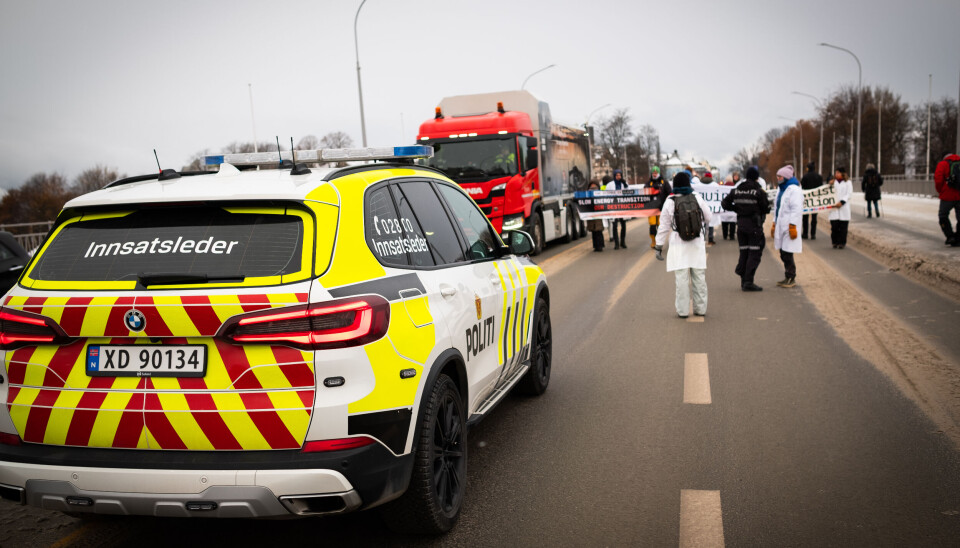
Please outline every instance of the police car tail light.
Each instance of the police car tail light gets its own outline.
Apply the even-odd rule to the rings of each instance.
[[[306,349],[316,350],[364,345],[379,339],[386,333],[389,322],[389,303],[380,296],[366,296],[301,306],[278,309],[242,316],[226,330],[226,337],[238,343],[263,343],[286,344]]]
[[[6,308],[0,308],[0,349],[9,350],[30,344],[51,343],[59,342],[64,336],[56,327],[52,320],[43,316]]]
[[[304,453],[317,452],[336,451],[364,447],[376,443],[373,438],[365,437],[359,437],[311,441],[306,442],[300,450]]]

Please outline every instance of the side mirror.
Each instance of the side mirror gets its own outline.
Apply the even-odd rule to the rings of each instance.
[[[511,253],[515,255],[528,255],[534,250],[534,243],[531,236],[526,232],[519,230],[512,230],[507,233],[507,244]]]
[[[529,147],[526,157],[526,165],[524,166],[525,170],[530,170],[538,168],[538,162],[537,147]]]

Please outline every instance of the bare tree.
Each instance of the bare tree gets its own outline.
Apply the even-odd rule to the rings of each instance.
[[[951,98],[944,98],[930,104],[930,155],[931,167],[930,172],[934,173],[934,166],[948,153],[957,153],[956,133],[958,109],[957,102]],[[910,112],[915,130],[911,136],[914,164],[918,172],[923,172],[926,164],[927,136],[927,103],[923,103],[914,107]]]
[[[46,174],[41,172],[33,175],[19,188],[9,190],[0,203],[0,224],[51,221],[57,217],[65,202],[77,195],[68,188],[66,180],[61,174],[55,173]]]
[[[352,138],[346,133],[339,131],[334,131],[323,136],[319,143],[319,148],[330,148],[334,149],[341,148],[348,148],[353,146]]]
[[[119,175],[117,168],[111,168],[98,164],[95,167],[85,170],[78,175],[73,185],[72,190],[77,194],[85,194],[103,188],[108,184],[121,178],[125,177],[125,175]]]
[[[610,117],[601,119],[598,124],[600,128],[599,141],[605,158],[614,168],[621,169],[625,168],[624,158],[625,146],[630,142],[634,135],[633,131],[630,126],[632,119],[628,108],[619,108]]]
[[[320,148],[320,140],[316,136],[311,134],[305,136],[299,140],[296,146],[296,150],[315,150]]]
[[[180,171],[201,171],[207,169],[204,163],[205,156],[209,155],[209,149],[204,149],[191,156],[187,164],[182,167]]]
[[[760,156],[764,149],[759,142],[742,148],[733,156],[732,167],[736,170],[743,172],[750,166],[756,166],[760,164]]]
[[[334,131],[324,135],[319,144],[319,148],[324,149],[328,149],[348,148],[353,146],[353,141],[349,135],[340,131]],[[343,167],[347,165],[346,162],[338,162],[334,165],[337,167]]]

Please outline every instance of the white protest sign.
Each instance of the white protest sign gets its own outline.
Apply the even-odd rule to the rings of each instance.
[[[711,225],[717,227],[720,223],[720,215],[723,211],[721,204],[722,200],[736,187],[728,186],[723,186],[716,184],[710,184],[694,183],[690,186],[699,194],[710,210],[713,217]]]
[[[833,185],[826,184],[816,188],[803,190],[804,203],[803,206],[803,213],[808,214],[830,209],[837,205],[836,193]],[[771,203],[775,208],[775,203],[779,189],[775,188],[767,191]]]

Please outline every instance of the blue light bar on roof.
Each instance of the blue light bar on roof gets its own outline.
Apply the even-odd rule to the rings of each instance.
[[[410,146],[331,149],[301,150],[296,150],[296,162],[301,163],[312,163],[387,160],[422,158],[433,157],[433,147],[425,145],[412,145]],[[293,156],[290,151],[269,152],[231,154],[204,156],[204,165],[216,165],[227,163],[234,165],[247,165],[276,166],[283,160],[292,160]]]
[[[399,158],[404,157],[414,158],[427,157],[431,157],[433,152],[432,147],[420,145],[413,145],[409,146],[404,146],[394,147],[394,156]]]

